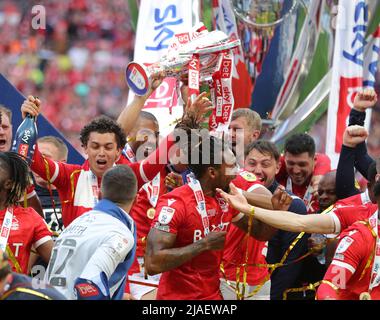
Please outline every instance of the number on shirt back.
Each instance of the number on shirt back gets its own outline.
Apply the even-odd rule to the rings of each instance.
[[[61,276],[60,275],[64,269],[67,263],[74,253],[76,245],[76,241],[73,239],[65,239],[64,241],[60,240],[56,241],[52,254],[48,269],[48,279],[50,279],[49,283],[53,286],[59,286],[66,287],[66,278]],[[60,257],[57,262],[58,253],[59,251]],[[53,274],[53,277],[50,276]]]

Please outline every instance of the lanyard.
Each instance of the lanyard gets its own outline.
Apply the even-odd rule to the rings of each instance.
[[[204,235],[207,236],[210,231],[209,226],[209,221],[206,209],[206,204],[203,192],[200,183],[197,179],[190,175],[188,175],[189,185],[190,187],[193,191],[197,204],[197,210],[201,218],[204,230]]]
[[[311,209],[311,205],[312,195],[313,188],[312,188],[311,184],[309,184],[305,193],[303,199],[304,202],[307,207],[307,210]],[[288,177],[287,180],[286,186],[286,190],[291,191],[289,192],[293,193],[292,186],[292,182],[290,177]]]
[[[91,187],[93,195],[94,201],[94,206],[98,203],[99,199],[99,192],[98,179],[96,175],[90,170],[89,172],[91,181]]]
[[[153,208],[155,208],[157,204],[159,196],[160,188],[160,184],[161,180],[160,173],[158,173],[151,182],[149,182],[143,185],[143,188],[146,192],[148,196],[149,200],[149,201]]]
[[[134,152],[128,143],[126,143],[124,148],[122,152],[127,158],[130,162],[134,163],[137,162],[136,157]]]
[[[4,220],[1,227],[0,236],[0,249],[4,252],[5,252],[9,236],[12,224],[13,214],[13,208],[7,208],[5,215]]]

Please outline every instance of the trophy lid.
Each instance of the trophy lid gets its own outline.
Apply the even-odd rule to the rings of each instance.
[[[146,72],[144,67],[140,64],[136,62],[130,62],[127,67],[126,70],[126,80],[128,85],[135,94],[141,96],[145,95],[148,91],[149,87],[149,80]]]

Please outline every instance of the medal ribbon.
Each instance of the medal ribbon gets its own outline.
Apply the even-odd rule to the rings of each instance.
[[[206,204],[203,192],[200,183],[197,179],[190,175],[188,177],[189,181],[189,185],[190,187],[193,191],[197,204],[197,210],[201,218],[204,230],[204,235],[207,236],[210,231],[209,226],[209,221],[206,209]]]
[[[371,231],[377,241],[376,242],[374,254],[374,259],[371,274],[369,289],[370,292],[376,287],[380,284],[380,275],[379,271],[380,265],[380,241],[378,233],[378,211],[376,211],[369,219],[369,224],[373,230]]]
[[[8,244],[8,241],[11,229],[13,217],[13,208],[7,208],[5,215],[4,220],[1,227],[0,234],[0,248],[3,252],[7,252],[8,256],[17,272],[22,273],[21,267],[20,266],[16,258],[10,248]]]
[[[13,208],[7,208],[1,228],[0,233],[0,249],[4,252],[6,249],[11,228],[12,224],[13,214]]]
[[[94,202],[94,206],[98,203],[99,199],[99,188],[97,176],[90,170],[89,169],[89,173],[91,181],[91,189],[93,194]]]
[[[158,173],[153,179],[152,181],[145,184],[144,184],[143,188],[146,192],[148,196],[150,204],[151,204],[153,208],[155,208],[157,204],[160,190],[160,173]],[[150,191],[151,189],[151,193]]]

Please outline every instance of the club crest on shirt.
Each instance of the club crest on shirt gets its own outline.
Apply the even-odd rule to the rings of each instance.
[[[11,230],[15,231],[19,230],[19,223],[18,219],[14,216],[13,216],[11,228]]]
[[[229,210],[229,206],[227,202],[222,198],[219,196],[217,196],[216,199],[217,200],[219,205],[223,212],[227,212]]]
[[[166,225],[170,222],[175,212],[175,209],[165,206],[163,207],[162,207],[158,218],[158,222],[161,224]]]
[[[245,180],[249,182],[253,182],[257,180],[256,176],[250,172],[246,171],[241,172],[240,174]]]
[[[347,236],[343,238],[339,244],[336,250],[336,253],[344,253],[354,241],[351,237]]]

